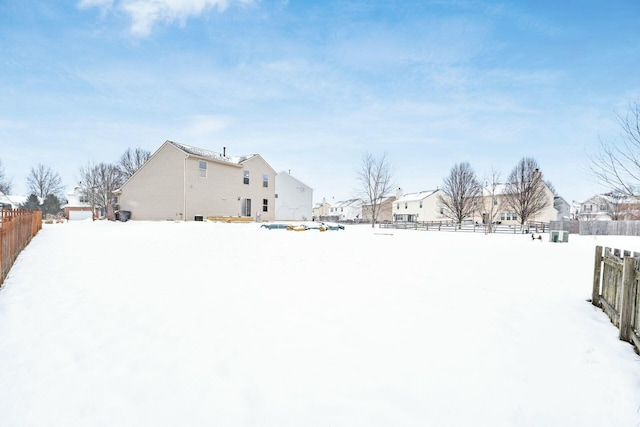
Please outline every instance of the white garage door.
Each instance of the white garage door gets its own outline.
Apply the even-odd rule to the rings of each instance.
[[[91,212],[89,211],[69,211],[69,220],[81,220],[90,219],[91,217]]]

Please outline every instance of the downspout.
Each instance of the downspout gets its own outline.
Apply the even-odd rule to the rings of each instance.
[[[183,212],[182,217],[183,221],[187,221],[187,211],[186,213],[187,205],[187,201],[186,192],[187,190],[186,185],[187,187],[186,178],[187,160],[189,156],[190,155],[186,154],[184,159],[183,172]]]

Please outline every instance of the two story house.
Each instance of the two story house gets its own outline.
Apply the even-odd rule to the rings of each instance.
[[[313,189],[284,171],[277,174],[275,178],[275,219],[280,220],[307,221],[312,219],[313,197]]]
[[[327,219],[331,221],[346,221],[359,222],[362,218],[362,207],[363,203],[361,199],[348,199],[350,200],[340,201],[331,204],[329,210],[329,215]]]
[[[191,220],[211,216],[223,216],[250,217],[256,220],[271,221],[275,219],[275,171],[260,155],[228,156],[225,148],[222,154],[208,150],[169,141],[165,142],[116,192],[120,211],[131,211],[130,218],[136,220]]]
[[[395,200],[392,205],[392,213],[394,221],[403,222],[442,221],[448,219],[443,215],[443,211],[438,201],[438,195],[444,193],[440,189],[404,194],[398,193]]]
[[[577,203],[575,215],[576,219],[583,221],[589,221],[598,220],[602,221],[619,220],[635,220],[640,218],[640,203],[638,199],[634,197],[628,197],[611,193],[606,193],[594,196],[582,202]]]

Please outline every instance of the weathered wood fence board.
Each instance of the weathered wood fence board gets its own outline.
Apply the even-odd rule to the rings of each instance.
[[[588,235],[619,235],[640,236],[640,220],[618,220],[614,221],[553,221],[549,224],[552,230],[563,230],[573,234]]]
[[[4,209],[0,211],[0,286],[2,285],[18,255],[27,245],[42,227],[42,215],[41,211],[32,211],[16,209],[12,210]]]
[[[619,339],[632,343],[639,352],[640,350],[640,303],[638,282],[640,278],[640,253],[596,246],[594,265],[594,277],[592,293],[592,304],[603,309],[611,320],[620,330]]]

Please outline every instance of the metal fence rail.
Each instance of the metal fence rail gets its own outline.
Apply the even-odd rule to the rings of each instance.
[[[42,227],[42,215],[41,211],[35,211],[16,209],[11,210],[3,208],[0,212],[0,286],[2,285],[19,254],[23,250]]]

